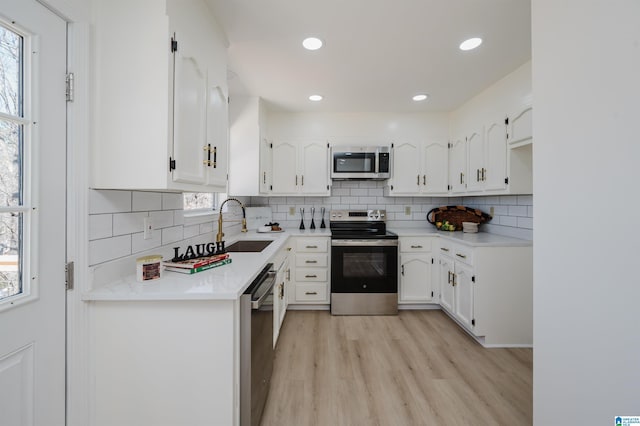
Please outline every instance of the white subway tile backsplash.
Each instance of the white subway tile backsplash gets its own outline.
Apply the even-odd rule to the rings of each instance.
[[[332,190],[332,195],[335,196],[348,196],[351,194],[351,190],[347,188],[336,188]]]
[[[517,197],[517,204],[519,205],[523,205],[532,206],[533,204],[533,196],[531,195],[520,195],[518,196]]]
[[[148,216],[148,212],[142,212],[138,213],[122,213],[113,215],[113,235],[117,235],[132,234],[138,232],[142,232],[144,229],[144,218]]]
[[[162,194],[154,192],[146,192],[134,191],[132,194],[132,211],[143,211],[162,210]]]
[[[354,205],[359,204],[359,200],[358,197],[354,197],[344,196],[345,197],[341,197],[341,204]]]
[[[517,227],[522,228],[529,229],[533,229],[533,219],[529,217],[517,217]]]
[[[500,196],[499,199],[499,204],[504,205],[516,205],[517,203],[517,196]]]
[[[517,227],[517,219],[516,217],[508,216],[499,216],[499,224],[505,226]]]
[[[385,191],[381,188],[376,188],[374,189],[368,189],[368,191],[366,195],[371,196],[383,196],[384,192]]]
[[[377,202],[377,198],[375,197],[365,196],[363,197],[359,197],[359,199],[357,203],[355,204],[372,204]]]
[[[131,235],[124,235],[121,236],[96,240],[89,242],[89,261],[90,265],[93,265],[126,256],[131,255]]]
[[[154,229],[160,229],[174,226],[174,211],[170,210],[164,210],[162,211],[158,211],[150,212],[149,214],[153,221],[153,225]]]
[[[97,215],[89,215],[89,240],[101,239],[113,236],[113,214],[99,214]]]
[[[184,237],[186,239],[194,237],[200,234],[200,225],[195,224],[197,225],[193,225],[185,226],[183,227]]]
[[[184,211],[182,210],[175,210],[174,213],[174,225],[183,225],[184,223]]]
[[[153,230],[150,239],[144,240],[144,233],[136,233],[132,235],[132,253],[137,253],[161,247],[162,246],[161,235],[161,230]]]
[[[528,217],[534,217],[533,210],[533,205],[529,206],[528,207]]]
[[[368,189],[364,188],[354,188],[350,190],[350,195],[353,196],[367,196],[368,194]]]
[[[517,216],[526,217],[528,214],[528,209],[526,205],[515,206],[511,205],[508,207],[509,216]]]
[[[208,222],[200,224],[200,234],[204,234],[214,232],[214,230],[215,228],[215,232],[217,232],[217,227],[214,228],[214,227],[214,222]]]
[[[365,188],[369,189],[372,188],[376,188],[380,185],[384,185],[384,182],[372,181],[361,181],[358,183],[358,187],[361,188]]]
[[[176,210],[184,208],[184,198],[182,193],[162,193],[162,210]]]
[[[183,226],[176,226],[172,227],[161,229],[162,234],[161,239],[162,237],[162,245],[164,245],[172,243],[183,240],[184,238]]]
[[[131,191],[103,190],[90,190],[89,195],[89,214],[112,213],[131,212],[132,203],[132,195]]]

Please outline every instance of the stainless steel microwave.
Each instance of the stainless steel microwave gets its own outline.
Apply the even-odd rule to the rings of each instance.
[[[334,146],[331,151],[331,178],[337,180],[350,180],[355,179],[366,180],[381,180],[390,178],[390,150],[388,146],[362,147],[354,147]]]

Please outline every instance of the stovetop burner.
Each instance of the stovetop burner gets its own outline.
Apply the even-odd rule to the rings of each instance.
[[[330,212],[330,228],[333,239],[398,239],[397,235],[386,230],[386,210],[334,210]]]

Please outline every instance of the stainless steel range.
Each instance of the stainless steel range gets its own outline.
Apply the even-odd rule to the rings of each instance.
[[[398,308],[398,236],[386,230],[386,210],[336,210],[330,212],[331,246],[331,313],[335,315],[388,315],[397,314]]]

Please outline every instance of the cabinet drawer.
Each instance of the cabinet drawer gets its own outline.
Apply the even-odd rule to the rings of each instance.
[[[469,247],[464,246],[454,245],[452,250],[451,255],[455,260],[469,265],[473,265],[473,249]]]
[[[427,237],[400,237],[400,252],[427,252],[431,251],[432,243],[432,239]]]
[[[326,253],[328,250],[328,246],[329,238],[296,238],[296,252],[321,252]]]
[[[296,302],[328,302],[327,292],[328,286],[326,283],[316,283],[314,284],[302,284],[296,285],[295,294],[295,298]]]
[[[453,257],[455,256],[454,249],[454,245],[449,242],[442,239],[440,239],[437,251],[438,251],[440,255],[444,255],[448,256]]]
[[[328,278],[327,268],[305,268],[303,269],[296,269],[295,274],[295,278],[296,282],[326,282]]]
[[[328,264],[328,256],[325,254],[296,254],[296,267],[326,267]]]

